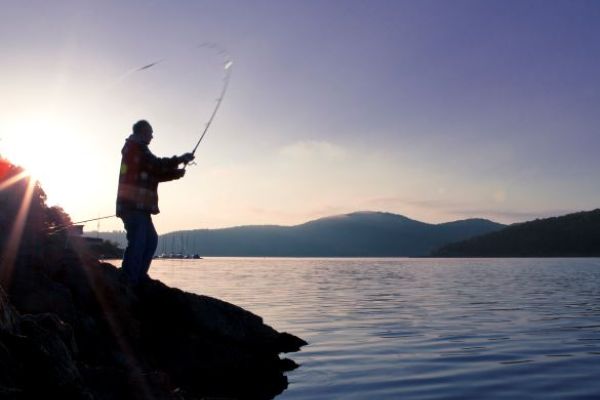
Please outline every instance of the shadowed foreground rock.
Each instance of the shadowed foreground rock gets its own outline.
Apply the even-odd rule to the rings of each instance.
[[[150,280],[135,290],[122,282],[118,269],[109,264],[99,262],[82,240],[69,234],[70,218],[60,207],[47,207],[43,190],[20,168],[0,157],[0,399],[161,399],[270,399],[285,389],[288,381],[283,372],[297,367],[293,361],[279,358],[279,353],[297,351],[306,343],[293,335],[278,332],[263,323],[261,318],[232,304],[170,288],[159,282]]]
[[[148,281],[135,291],[121,281],[117,269],[111,265],[91,260],[77,263],[72,260],[57,260],[52,268],[47,262],[41,269],[20,265],[15,270],[8,288],[8,297],[0,292],[0,398],[12,399],[49,397],[87,399],[193,399],[209,397],[251,399],[270,399],[285,389],[288,381],[283,373],[297,366],[292,360],[280,359],[279,353],[297,351],[306,343],[293,335],[278,332],[263,323],[261,318],[237,306],[209,297],[196,295],[170,288],[158,281]]]

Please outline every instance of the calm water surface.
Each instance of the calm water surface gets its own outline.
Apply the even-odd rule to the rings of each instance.
[[[290,386],[278,399],[600,399],[600,259],[275,259],[213,258],[201,260],[154,261],[150,274],[170,285],[192,292],[216,297],[239,305],[263,317],[266,323],[278,330],[296,334],[311,343],[300,352],[290,355],[301,367],[288,375]]]

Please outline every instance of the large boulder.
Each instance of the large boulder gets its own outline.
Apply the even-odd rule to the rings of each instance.
[[[15,309],[9,304],[5,294],[0,286],[0,398],[7,399],[15,398],[20,392],[15,374],[15,367],[18,362],[12,349],[13,341],[18,331],[19,321],[19,317]]]
[[[76,345],[71,328],[63,322],[54,314],[20,315],[9,303],[0,287],[0,398],[7,399],[41,398],[50,395],[65,399],[93,399],[92,394],[86,389],[73,356],[76,352]]]
[[[9,288],[9,298],[15,300],[12,306],[4,296],[0,302],[0,330],[11,340],[0,342],[0,371],[17,371],[0,377],[0,398],[34,398],[43,393],[68,398],[192,399],[205,396],[256,399],[269,399],[287,388],[286,371],[297,366],[293,361],[280,358],[279,353],[298,351],[306,342],[290,334],[278,332],[263,322],[262,318],[237,306],[211,297],[192,294],[167,286],[157,280],[148,280],[135,289],[128,285],[114,266],[80,257],[68,257],[62,260],[52,260],[52,266],[37,265],[33,267],[19,264],[13,274]],[[32,387],[25,381],[36,382]]]

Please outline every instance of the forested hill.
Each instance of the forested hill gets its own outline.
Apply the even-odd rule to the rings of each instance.
[[[500,229],[505,226],[488,220],[472,219],[439,224],[428,224],[395,214],[379,212],[358,212],[319,219],[295,226],[244,226],[221,229],[203,229],[188,231],[180,231],[161,235],[157,253],[170,253],[199,254],[203,256],[286,256],[309,257],[370,257],[421,256],[429,254],[432,250],[450,242],[461,240]]]
[[[600,208],[592,211],[574,213],[558,217],[539,219],[533,221],[511,225],[501,230],[456,243],[448,244],[435,251],[432,255],[442,257],[577,257],[600,256]]]

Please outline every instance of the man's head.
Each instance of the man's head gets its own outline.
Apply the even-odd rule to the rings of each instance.
[[[153,137],[153,130],[151,125],[145,120],[138,120],[133,126],[133,134],[139,138],[142,141],[147,144],[149,144]]]

